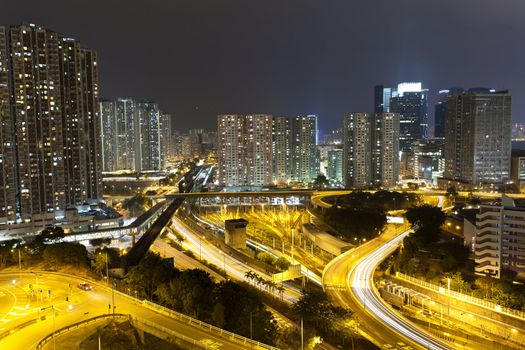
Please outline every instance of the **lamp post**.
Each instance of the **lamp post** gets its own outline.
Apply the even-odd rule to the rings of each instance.
[[[115,305],[114,292],[116,285],[116,284],[113,280],[112,285],[112,309],[113,319],[115,315]]]
[[[20,246],[17,247],[18,252],[18,256],[19,268],[19,279],[21,279],[21,274],[22,270],[21,265],[21,259]],[[11,251],[12,252],[14,252],[13,248]]]
[[[450,295],[451,279],[449,278],[447,278],[448,290],[448,319],[450,319]]]
[[[294,264],[294,233],[295,229],[293,228],[292,228],[291,232],[292,238],[291,236],[292,240],[291,251],[291,256],[292,264]]]
[[[206,238],[204,237],[206,236],[199,236],[199,258],[202,262],[202,239]]]

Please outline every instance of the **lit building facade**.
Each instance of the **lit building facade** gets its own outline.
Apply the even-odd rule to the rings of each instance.
[[[290,177],[291,181],[307,184],[311,183],[320,174],[320,162],[317,144],[317,116],[313,115],[299,116],[292,118],[290,122],[291,130],[291,170]]]
[[[397,113],[384,113],[375,114],[357,113],[345,115],[343,121],[343,169],[345,186],[363,188],[373,185],[391,187],[397,184],[399,176],[399,126],[400,117]]]
[[[432,139],[427,139],[417,140],[413,145],[413,168],[414,172],[413,176],[415,179],[436,182],[438,178],[442,178],[445,165],[444,156],[444,138],[434,138]]]
[[[372,180],[375,184],[386,187],[391,187],[396,186],[399,180],[399,148],[400,126],[400,114],[383,112],[373,115],[373,122],[371,126],[371,147],[372,149],[371,154],[372,158],[371,162]]]
[[[371,115],[367,113],[353,113],[344,115],[343,124],[343,162],[345,181],[345,186],[363,188],[370,186],[372,181],[371,162],[372,157],[371,150],[371,128],[372,126]]]
[[[277,116],[273,118],[272,156],[273,180],[274,184],[285,184],[290,180],[291,176],[291,128],[290,126],[291,122],[289,118],[281,116]]]
[[[171,115],[161,112],[157,104],[149,101],[138,101],[128,98],[120,98],[114,101],[100,101],[99,106],[99,112],[101,129],[100,134],[102,138],[102,156],[104,160],[104,171],[108,172],[124,170],[129,170],[138,172],[160,170],[165,167],[172,141],[171,134]]]
[[[340,187],[343,183],[343,149],[333,149],[328,151],[327,160],[327,177],[330,182],[330,186],[335,187]]]
[[[244,132],[244,116],[240,115],[219,115],[217,132],[218,136],[218,163],[219,185],[227,187],[245,186],[245,162],[244,141],[245,137]]]
[[[292,118],[269,116],[271,115],[219,115],[218,120],[218,139],[219,181],[222,186],[230,187],[243,186],[262,186],[292,182],[311,183],[319,173],[319,158],[316,144],[317,132],[317,118],[313,116],[298,117]]]
[[[273,128],[272,116],[268,115],[249,115],[245,117],[245,151],[246,173],[246,183],[250,186],[263,186],[272,183],[272,166],[273,162],[272,157],[272,126]]]
[[[465,90],[461,88],[452,88],[439,91],[438,101],[435,106],[434,121],[434,138],[445,138],[445,124],[447,105],[447,100],[451,97],[458,94],[463,92]]]
[[[444,179],[475,186],[489,186],[506,184],[510,178],[511,134],[511,93],[507,91],[498,92],[487,89],[472,90],[450,97],[447,101],[447,110],[445,130],[445,168]]]
[[[2,156],[0,181],[0,220],[7,222],[31,222],[41,225],[46,225],[63,216],[67,206],[79,204],[102,197],[101,157],[100,132],[98,113],[98,71],[96,53],[72,39],[39,26],[29,24],[0,29],[0,90],[2,126],[1,134]]]
[[[497,278],[501,278],[501,270],[506,269],[517,272],[522,278],[525,274],[525,208],[516,207],[510,198],[503,196],[501,206],[480,205],[480,213],[476,215],[476,231],[474,244],[475,258],[475,270],[476,274],[487,275]]]

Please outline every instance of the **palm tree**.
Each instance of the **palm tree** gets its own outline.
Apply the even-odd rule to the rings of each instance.
[[[269,291],[272,295],[275,287],[276,287],[276,283],[272,280],[268,280],[267,283],[267,284],[269,288]]]
[[[258,275],[256,275],[255,280],[258,287],[262,284],[263,284],[265,280],[261,277]]]

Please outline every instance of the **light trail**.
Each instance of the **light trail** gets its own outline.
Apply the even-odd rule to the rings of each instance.
[[[253,271],[254,269],[241,261],[240,261],[221,251],[219,248],[212,245],[206,240],[201,238],[185,226],[175,215],[172,220],[172,226],[187,239],[182,243],[183,247],[193,252],[195,256],[202,254],[202,258],[219,267],[224,267],[229,275],[239,280],[245,280],[245,274],[249,271]],[[301,291],[298,289],[284,283],[285,291],[282,295],[287,302],[294,303],[301,297]],[[272,280],[272,277],[260,271],[256,271],[260,276],[268,280]]]
[[[246,244],[252,247],[265,252],[273,256],[273,257],[278,258],[282,256],[286,258],[291,261],[291,257],[286,254],[283,254],[265,245],[259,243],[247,238]],[[322,286],[322,281],[321,277],[312,271],[302,264],[301,265],[301,272],[306,278],[319,286]],[[225,232],[222,228],[208,221],[201,218],[193,213],[192,214],[193,218],[198,221],[206,225],[213,227],[218,230]],[[297,258],[293,259],[297,261]]]
[[[355,265],[347,276],[347,287],[350,288],[355,296],[364,307],[365,311],[369,311],[379,319],[397,332],[403,335],[418,344],[428,349],[439,350],[449,349],[449,347],[435,340],[424,332],[411,324],[403,318],[390,310],[383,300],[374,292],[373,279],[374,272],[378,264],[395,251],[402,241],[411,231],[408,230],[388,242],[365,257]]]

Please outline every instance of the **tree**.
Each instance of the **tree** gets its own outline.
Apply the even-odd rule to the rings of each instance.
[[[250,318],[252,322],[253,339],[271,345],[275,343],[277,336],[277,325],[271,313],[266,311],[257,294],[244,288],[244,287],[229,280],[220,282],[216,287],[217,303],[221,303],[224,307],[224,329],[246,336],[250,337]]]
[[[256,257],[257,257],[257,259],[267,264],[272,265],[275,261],[276,259],[271,255],[265,252],[259,252]]]
[[[457,198],[458,194],[458,193],[455,187],[449,187],[446,192],[446,194],[450,201],[451,200],[455,200]]]
[[[277,268],[281,271],[286,271],[290,267],[290,263],[286,258],[282,257],[281,257],[277,259],[274,264],[276,268]]]
[[[175,284],[175,297],[180,301],[180,305],[183,312],[192,315],[197,318],[202,319],[209,319],[213,309],[213,295],[210,295],[210,291],[214,289],[214,284],[210,276],[206,271],[198,269],[192,269],[181,272],[177,281]]]
[[[419,247],[421,247],[428,243],[437,242],[439,238],[441,227],[445,221],[445,213],[438,207],[425,204],[423,205],[409,208],[406,213],[406,218],[416,230],[412,235],[412,236]]]
[[[407,210],[406,215],[407,220],[411,223],[412,227],[418,226],[424,228],[437,228],[439,229],[445,220],[445,215],[441,208],[425,204],[424,205],[412,207]]]
[[[47,240],[54,241],[56,241],[66,236],[65,235],[63,228],[58,226],[51,226],[44,228],[41,232],[41,233],[34,239],[43,242]]]
[[[106,256],[107,255],[99,253],[101,254],[96,254],[94,259],[91,261],[91,265],[94,271],[97,273],[101,274],[101,276],[104,276],[106,271]]]
[[[339,307],[333,306],[328,297],[323,291],[305,289],[299,300],[292,306],[292,311],[298,318],[302,318],[306,327],[317,330],[321,335],[325,336],[331,333],[335,324],[342,322],[351,315],[349,312]]]
[[[132,288],[139,291],[143,295],[150,299],[154,298],[154,293],[158,286],[169,281],[177,276],[180,272],[176,269],[169,262],[164,260],[157,254],[148,252],[140,261],[138,265],[135,266],[129,271],[124,280],[125,283]]]
[[[213,324],[222,329],[225,323],[225,309],[221,302],[219,302],[214,306],[213,311],[211,317]]]
[[[348,239],[353,239],[355,236],[367,238],[372,238],[382,231],[387,222],[386,213],[381,209],[357,209],[345,207],[340,208],[333,206],[325,210],[324,220],[340,234]]]
[[[135,195],[134,197],[126,199],[122,204],[122,208],[126,210],[130,213],[131,216],[136,217],[140,216],[140,215],[146,211],[146,206],[147,202],[146,198],[141,195]]]
[[[110,244],[111,242],[111,238],[95,238],[90,240],[89,239],[89,244],[93,246],[98,247],[104,245]]]
[[[62,242],[51,244],[46,246],[43,253],[43,260],[47,263],[55,267],[62,265],[70,265],[76,267],[87,267],[88,260],[87,257],[87,251],[85,246],[77,243]]]
[[[325,188],[329,186],[329,181],[324,174],[319,174],[316,178],[313,183],[313,187],[316,189],[321,189]]]

